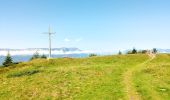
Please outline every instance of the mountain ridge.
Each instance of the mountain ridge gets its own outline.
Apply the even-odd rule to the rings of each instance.
[[[7,55],[8,51],[11,55],[32,55],[37,52],[40,54],[47,54],[49,53],[49,49],[47,48],[33,48],[19,49],[2,48],[0,48],[0,56],[4,56]],[[85,50],[81,50],[78,48],[73,47],[65,48],[67,47],[62,47],[60,48],[53,48],[51,49],[52,53],[52,54],[56,55],[54,54],[75,54],[86,53],[90,53],[90,51]]]

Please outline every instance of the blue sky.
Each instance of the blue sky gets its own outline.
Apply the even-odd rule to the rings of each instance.
[[[52,30],[57,33],[52,37],[52,47],[77,47],[81,49],[96,50],[110,50],[127,49],[135,47],[139,49],[151,48],[155,47],[160,48],[170,48],[170,5],[170,0],[0,0],[0,48],[31,48],[48,47],[48,37],[42,32],[47,32],[50,23]]]

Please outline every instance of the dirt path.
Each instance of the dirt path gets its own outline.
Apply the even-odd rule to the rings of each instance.
[[[136,66],[129,69],[124,73],[123,78],[124,76],[123,81],[125,86],[126,98],[129,100],[141,100],[141,98],[139,94],[137,92],[135,88],[134,86],[133,88],[134,85],[132,81],[133,81],[132,77],[134,71],[136,71],[134,70],[143,66],[147,63],[151,61],[155,58],[155,55],[151,54],[153,55],[149,55],[149,54],[147,55],[151,58],[142,63],[138,65],[136,65]]]

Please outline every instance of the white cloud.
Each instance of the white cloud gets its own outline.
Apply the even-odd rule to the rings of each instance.
[[[74,42],[78,42],[82,41],[82,38],[72,39],[74,40],[68,39],[70,38],[65,38],[64,41],[66,42],[70,42],[70,41]]]
[[[64,41],[66,42],[70,42],[71,40],[67,38],[65,38]]]
[[[31,50],[26,49],[22,50],[11,50],[10,53],[9,51],[10,55],[14,56],[15,55],[32,55],[36,52],[37,52],[41,55],[44,54],[48,55],[49,52],[47,48],[47,50],[40,49],[40,50],[35,49]],[[78,51],[80,50],[70,51],[65,52],[61,50],[52,50],[52,54],[56,54],[54,55],[59,54],[75,54],[88,53],[86,54],[93,52],[93,51],[84,50]],[[0,56],[6,56],[8,53],[8,50],[0,50]]]

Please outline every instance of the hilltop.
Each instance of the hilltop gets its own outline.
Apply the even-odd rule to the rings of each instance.
[[[104,56],[100,57],[80,58],[60,58],[47,60],[43,59],[39,59],[28,62],[23,63],[5,68],[0,68],[0,99],[4,100],[8,100],[25,99],[23,100],[32,99],[36,100],[41,99],[45,99],[52,100],[50,99],[85,100],[128,100],[132,99],[139,100],[170,100],[170,54],[159,54],[154,58],[149,57],[148,55],[142,54],[131,55],[126,55]]]

